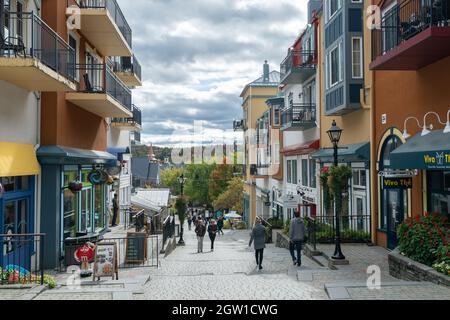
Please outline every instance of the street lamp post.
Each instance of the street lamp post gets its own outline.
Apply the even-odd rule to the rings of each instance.
[[[182,174],[178,179],[178,180],[180,184],[181,197],[183,200],[184,192],[184,185],[187,179],[187,178],[184,177],[184,174]],[[185,243],[183,239],[183,236],[184,230],[183,226],[180,222],[180,241],[179,239],[178,245],[184,245]],[[185,212],[184,214],[186,214]]]
[[[333,145],[334,166],[337,167],[338,165],[338,149],[339,149],[338,145],[342,134],[342,129],[338,127],[335,120],[333,120],[332,126],[327,132],[330,139]],[[335,205],[334,203],[335,211],[335,224],[336,228],[335,235],[335,252],[331,259],[340,260],[345,260],[345,256],[343,254],[341,250],[341,246],[340,223],[340,212],[336,212],[336,199],[334,199]]]

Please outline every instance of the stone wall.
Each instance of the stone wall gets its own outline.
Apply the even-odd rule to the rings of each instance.
[[[280,248],[284,248],[289,250],[289,242],[290,242],[288,237],[282,233],[282,230],[274,230],[275,238],[275,246]]]
[[[426,281],[450,287],[450,277],[438,272],[434,269],[426,265],[417,262],[412,260],[405,256],[401,255],[398,250],[394,250],[393,252],[389,253],[388,257],[389,265],[389,271],[391,275],[395,277],[403,280],[418,281]]]

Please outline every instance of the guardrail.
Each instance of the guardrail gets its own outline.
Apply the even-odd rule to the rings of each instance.
[[[44,285],[44,273],[43,260],[45,249],[45,234],[0,234],[0,243],[2,249],[0,253],[0,285],[17,284],[29,284],[31,283]]]
[[[135,74],[140,81],[142,80],[142,68],[139,62],[135,56],[134,54],[132,57],[116,57],[112,63],[114,72],[125,72]]]
[[[280,67],[281,79],[284,79],[293,69],[298,68],[306,68],[310,69],[316,67],[317,55],[316,51],[312,50],[291,50],[287,56],[282,62]]]
[[[106,9],[109,13],[113,19],[119,29],[121,33],[124,37],[130,48],[132,47],[132,31],[116,0],[67,0],[67,8],[74,5],[82,9]]]
[[[19,56],[36,58],[45,65],[71,81],[75,80],[75,50],[68,45],[59,35],[35,14],[32,12],[10,12],[3,13],[1,19],[8,29],[8,34],[1,33],[0,46],[0,56],[11,58]]]
[[[142,125],[142,111],[137,107],[133,104],[131,109],[133,113],[133,117],[131,118],[112,118],[112,122],[117,123],[136,124],[140,126]]]
[[[289,127],[293,126],[296,127],[300,127],[304,125],[310,125],[316,121],[316,105],[311,103],[301,103],[297,104],[293,104],[288,107],[282,111],[282,127]]]
[[[381,28],[372,30],[372,61],[385,53],[390,51],[405,41],[418,34],[431,26],[441,27],[450,25],[450,5],[448,0],[407,0],[395,5],[388,13],[383,16],[381,23]]]
[[[84,82],[84,87],[81,91],[89,93],[105,93],[109,95],[119,102],[124,107],[131,111],[132,107],[132,97],[130,89],[124,84],[118,78],[105,64],[77,64],[76,68],[80,73],[80,78],[82,78]],[[106,74],[104,73],[106,68]]]

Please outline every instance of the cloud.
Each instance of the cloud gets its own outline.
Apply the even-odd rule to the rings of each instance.
[[[144,143],[167,144],[185,143],[187,138],[178,132],[179,128],[192,129],[194,121],[203,120],[210,135],[221,135],[217,132],[231,129],[233,119],[242,118],[241,102],[239,95],[245,85],[261,75],[263,61],[268,59],[271,69],[278,70],[288,48],[305,26],[306,1],[272,0],[118,0],[119,4],[133,31],[133,49],[143,68],[143,87],[133,90],[134,103],[143,109],[143,128],[142,139]]]

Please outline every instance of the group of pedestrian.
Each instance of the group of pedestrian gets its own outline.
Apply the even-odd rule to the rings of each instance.
[[[215,251],[214,250],[214,245],[216,238],[217,234],[224,234],[223,230],[224,222],[223,217],[219,216],[217,220],[213,218],[206,214],[205,216],[199,215],[197,210],[191,210],[188,215],[187,221],[189,230],[192,230],[192,223],[195,227],[194,231],[196,234],[198,242],[198,253],[203,253],[203,240],[207,232],[211,242],[211,252]]]
[[[301,252],[303,244],[306,238],[306,230],[303,219],[300,216],[300,212],[296,210],[294,214],[295,218],[291,220],[289,234],[290,243],[289,245],[289,249],[294,265],[301,266]],[[258,217],[252,230],[250,237],[249,247],[254,243],[255,256],[258,269],[261,270],[263,269],[262,265],[266,240],[266,232],[265,228],[262,224],[262,220]]]

